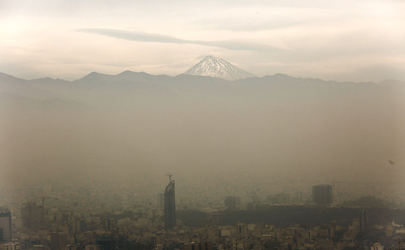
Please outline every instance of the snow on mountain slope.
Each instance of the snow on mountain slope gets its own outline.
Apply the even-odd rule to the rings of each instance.
[[[185,72],[184,74],[190,75],[201,76],[207,76],[220,78],[233,81],[234,80],[242,79],[250,77],[256,77],[248,72],[242,70],[223,59],[212,56],[206,56],[203,60]]]

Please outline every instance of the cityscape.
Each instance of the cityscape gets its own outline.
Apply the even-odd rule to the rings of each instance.
[[[0,0],[0,250],[405,250],[405,0],[343,0],[339,1],[295,0],[284,1],[240,0],[171,1],[95,0]]]
[[[300,192],[268,195],[264,199],[254,194],[247,202],[239,196],[225,196],[221,202],[210,201],[198,208],[189,208],[184,204],[175,204],[179,202],[175,189],[183,188],[175,185],[175,176],[168,174],[169,179],[163,192],[148,199],[144,197],[136,197],[126,192],[107,194],[103,202],[97,204],[90,190],[77,192],[71,190],[57,194],[52,192],[47,196],[38,197],[22,204],[11,204],[9,209],[3,207],[0,216],[1,249],[8,250],[33,249],[45,250],[70,249],[74,250],[145,249],[366,249],[370,248],[375,249],[396,249],[405,238],[405,227],[400,224],[405,222],[405,211],[372,196],[363,197],[354,201],[341,204],[336,204],[336,186],[329,184],[313,185],[309,197]]]

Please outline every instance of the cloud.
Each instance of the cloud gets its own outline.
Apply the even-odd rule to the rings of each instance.
[[[179,39],[174,37],[156,34],[147,33],[141,32],[133,32],[121,30],[111,29],[98,29],[92,28],[90,29],[82,29],[78,30],[80,31],[102,35],[118,38],[128,40],[144,42],[151,42],[174,43],[190,43],[185,40]]]
[[[211,41],[188,40],[176,38],[176,37],[150,33],[129,31],[113,29],[106,29],[91,28],[87,29],[80,29],[77,31],[102,35],[116,38],[134,41],[143,42],[173,43],[176,44],[194,44],[222,48],[230,50],[239,50],[262,51],[284,51],[284,49],[279,48],[271,46],[265,44],[255,43],[245,41],[233,40]]]

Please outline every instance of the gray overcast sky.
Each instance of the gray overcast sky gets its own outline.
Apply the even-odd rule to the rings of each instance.
[[[327,80],[378,81],[389,78],[405,81],[405,2],[392,0],[322,1],[317,0],[277,1],[175,1],[86,0],[0,0],[0,72],[28,79],[48,76],[71,80],[80,78],[93,71],[109,74],[117,74],[125,70],[142,71],[152,74],[178,75],[182,73],[209,54],[223,58],[247,71],[259,76],[283,73],[298,77],[315,77]]]

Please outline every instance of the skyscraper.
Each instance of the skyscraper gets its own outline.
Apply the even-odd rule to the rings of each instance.
[[[318,205],[323,205],[332,204],[333,200],[332,187],[331,185],[318,185],[312,187],[312,197],[314,202]]]
[[[166,186],[164,196],[164,212],[165,228],[168,229],[174,228],[176,225],[176,217],[175,196],[175,181],[170,179],[170,183]]]

